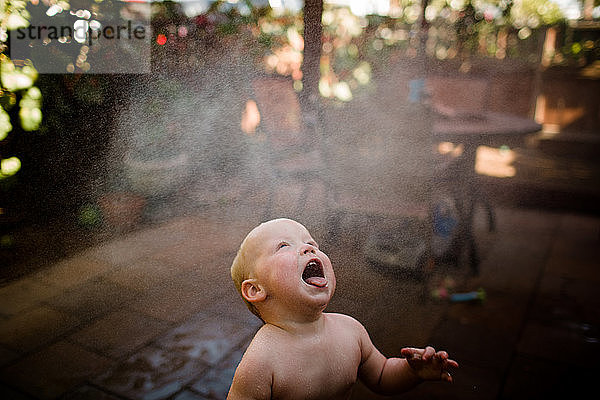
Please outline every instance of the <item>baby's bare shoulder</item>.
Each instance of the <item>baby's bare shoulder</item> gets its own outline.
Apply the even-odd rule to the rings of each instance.
[[[273,334],[268,327],[265,325],[260,328],[248,346],[238,367],[238,371],[236,374],[248,371],[252,374],[256,374],[256,371],[261,371],[264,375],[268,375],[268,371],[272,371],[273,367],[272,351],[273,345]]]
[[[274,346],[281,342],[281,335],[278,329],[268,324],[265,324],[258,330],[248,347],[245,353],[250,353],[254,357],[259,357],[266,360]]]
[[[255,362],[259,362],[264,366],[277,361],[277,357],[272,356],[281,350],[286,348],[290,339],[288,335],[281,329],[269,324],[264,324],[257,332],[248,347],[244,356],[246,358]]]
[[[257,333],[246,350],[236,370],[229,394],[227,399],[250,398],[254,398],[259,399],[271,397],[271,389],[273,381],[274,363],[273,365],[272,353],[268,351],[268,336],[260,332],[264,330],[264,325]]]
[[[331,324],[348,329],[356,330],[361,332],[364,328],[362,324],[354,318],[348,315],[339,313],[325,313],[324,315]]]

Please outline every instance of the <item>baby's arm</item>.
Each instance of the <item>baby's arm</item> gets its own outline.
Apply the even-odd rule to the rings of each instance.
[[[255,400],[270,399],[271,395],[272,379],[271,366],[267,359],[262,355],[266,354],[252,342],[236,369],[233,381],[226,400]]]
[[[373,345],[365,328],[360,325],[359,333],[362,358],[359,370],[359,376],[362,382],[374,392],[382,394],[395,394],[409,390],[424,380],[440,380],[453,381],[446,369],[459,366],[455,361],[449,359],[446,352],[436,352],[431,346],[424,349],[405,348],[400,352],[407,358],[386,358]]]

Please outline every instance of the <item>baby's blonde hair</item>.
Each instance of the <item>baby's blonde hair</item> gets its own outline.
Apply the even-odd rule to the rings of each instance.
[[[247,252],[246,245],[249,235],[242,241],[242,242],[235,258],[234,259],[230,269],[232,279],[236,288],[249,310],[259,318],[262,319],[258,310],[255,306],[243,297],[241,287],[243,281],[250,278],[250,274],[252,270],[254,261],[249,259]]]

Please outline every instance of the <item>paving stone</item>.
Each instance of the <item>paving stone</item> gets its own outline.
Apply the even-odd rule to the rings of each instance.
[[[581,280],[591,282],[600,283],[600,275],[598,272],[598,260],[577,260],[571,257],[563,256],[551,256],[546,265],[546,273],[570,279]]]
[[[234,319],[218,318],[201,314],[172,330],[164,336],[156,341],[155,345],[172,352],[179,352],[192,359],[199,359],[214,367],[242,343],[253,335],[255,331],[253,327]]]
[[[156,336],[168,329],[170,325],[168,323],[161,321],[133,312],[122,310],[110,314],[96,321],[90,325],[68,337],[68,340],[81,344],[111,358],[121,358],[141,346],[150,341]]]
[[[179,272],[167,278],[162,285],[164,287],[171,287],[180,290],[186,288],[195,290],[199,292],[210,293],[208,292],[222,293],[228,290],[229,286],[233,286],[233,283],[229,277],[228,272],[224,272],[224,267],[217,271],[218,267],[222,267],[223,263],[215,260],[210,262],[210,267],[205,264],[191,270],[176,270]]]
[[[204,266],[212,267],[215,269],[210,260],[218,258],[223,254],[230,252],[227,250],[215,245],[208,245],[202,242],[189,242],[179,243],[172,247],[154,253],[152,257],[163,262],[167,262],[176,266],[179,271],[183,271],[201,268]],[[223,269],[218,270],[223,271]]]
[[[486,300],[481,303],[459,303],[451,304],[448,309],[448,317],[467,325],[473,324],[486,327],[500,334],[512,334],[521,328],[527,312],[527,305],[530,298],[525,295],[502,292],[503,291],[486,290]]]
[[[30,400],[35,399],[29,395],[22,392],[14,389],[2,384],[0,384],[0,398],[4,399],[13,400]]]
[[[529,294],[533,289],[542,268],[547,259],[549,251],[552,245],[552,236],[539,236],[533,241],[511,236],[512,237],[504,237],[496,242],[487,257],[481,262],[480,269],[481,273],[480,282],[485,289],[514,293]]]
[[[20,355],[18,352],[12,351],[3,347],[0,347],[0,367],[4,366],[8,364],[17,359]]]
[[[392,398],[415,400],[419,399],[460,400],[496,400],[500,387],[501,376],[497,371],[479,367],[463,362],[458,369],[452,371],[453,383],[451,384],[439,381],[431,382],[423,382],[415,388],[399,396]],[[383,397],[370,397],[363,397],[366,399]],[[353,396],[352,399],[357,399],[362,398]]]
[[[534,320],[530,320],[526,325],[517,348],[520,353],[551,361],[558,361],[580,366],[593,367],[597,364],[596,360],[600,357],[600,344],[598,336],[598,327],[593,327],[574,321],[565,321],[546,323]],[[596,331],[590,331],[591,327]]]
[[[216,399],[225,399],[229,391],[235,371],[235,367],[228,367],[230,368],[222,369],[212,368],[198,381],[193,384],[192,388],[203,396],[203,398]]]
[[[242,240],[252,227],[247,221],[235,221],[226,225],[219,221],[202,220],[197,222],[197,224],[189,227],[186,239],[169,247],[154,252],[152,257],[162,260],[170,262],[175,264],[183,270],[199,268],[207,268],[221,274],[228,269]],[[221,259],[224,254],[233,255],[225,261],[225,268],[221,268],[221,265],[207,264],[207,260],[216,259]],[[228,276],[228,272],[223,275]]]
[[[600,241],[600,218],[588,215],[574,214],[563,214],[561,217],[559,231],[559,235],[573,239],[577,239],[578,242],[588,243],[591,242],[596,242]]]
[[[225,399],[228,393],[237,367],[243,355],[245,350],[249,344],[250,340],[246,340],[241,346],[222,361],[217,368],[212,368],[197,381],[191,385],[191,388],[202,395],[206,398],[215,399]]]
[[[82,321],[73,315],[55,310],[45,306],[41,306],[6,320],[0,321],[0,342],[13,350],[26,352],[49,342],[79,325]]]
[[[439,325],[439,321],[443,316],[444,309],[438,305],[430,305],[430,307],[414,308],[412,311],[405,313],[404,318],[396,312],[389,312],[389,309],[385,309],[380,313],[371,313],[371,315],[362,315],[360,320],[368,331],[373,342],[383,354],[389,357],[398,356],[402,347],[411,346],[423,347],[430,344],[437,346],[437,342],[431,340],[431,335]]]
[[[561,222],[561,214],[557,213],[534,210],[527,209],[495,207],[497,219],[497,231],[500,235],[513,237],[518,236],[536,237],[549,235],[553,235]]]
[[[210,398],[203,396],[200,395],[194,392],[187,390],[185,390],[174,396],[172,400],[211,400]]]
[[[437,328],[430,339],[435,348],[447,351],[459,364],[466,363],[470,365],[496,371],[500,374],[508,367],[512,352],[517,342],[517,331],[509,332],[498,332],[474,320],[466,322],[447,318]]]
[[[540,292],[536,295],[531,308],[528,313],[528,319],[547,324],[552,324],[561,325],[568,322],[579,321],[579,322],[586,321],[586,314],[584,308],[584,304],[580,303],[577,298],[567,295],[566,289],[551,295],[547,295]]]
[[[148,400],[163,399],[173,395],[199,376],[206,370],[206,364],[199,360],[190,358],[181,353],[150,346],[138,352],[126,360],[120,363],[106,373],[94,379],[94,383],[100,387],[129,399],[139,399]]]
[[[110,360],[85,350],[79,346],[65,342],[58,342],[36,353],[30,355],[15,364],[1,370],[1,379],[38,398],[47,399],[55,398],[80,384],[86,379],[107,369],[112,364]]]
[[[536,300],[535,306],[533,312],[537,312],[536,306],[543,305],[549,301],[553,302],[556,309],[553,309],[553,313],[564,311],[564,306],[574,303],[578,313],[576,314],[580,321],[586,321],[590,323],[596,323],[600,326],[600,296],[597,296],[598,283],[591,280],[572,279],[565,276],[557,276],[546,273],[542,278]],[[553,319],[557,315],[552,315]]]
[[[61,397],[61,400],[120,400],[120,398],[110,394],[101,390],[88,385],[84,385],[68,393],[63,397]]]
[[[596,251],[600,242],[600,238],[597,233],[584,231],[576,233],[568,231],[559,230],[556,235],[553,245],[551,256],[566,257],[572,257],[578,261],[588,261],[596,259],[597,256]]]
[[[175,245],[186,239],[187,235],[186,230],[181,228],[180,223],[176,221],[164,224],[158,227],[132,233],[116,240],[91,249],[84,254],[84,256],[94,258],[114,266],[124,266],[130,264],[134,261]]]
[[[525,400],[550,399],[566,399],[589,398],[596,389],[596,380],[600,371],[599,366],[589,367],[580,367],[557,361],[537,358],[522,354],[518,354],[510,368],[505,385],[498,399]]]
[[[165,287],[161,287],[154,291],[147,292],[144,296],[127,306],[130,309],[164,321],[179,322],[185,318],[195,314],[220,297],[219,291],[219,287],[212,287],[207,283],[204,287],[200,288],[193,284],[183,285],[175,289],[167,283]]]
[[[231,283],[220,297],[218,302],[215,302],[204,309],[201,313],[210,314],[217,318],[228,319],[235,319],[247,325],[256,330],[263,324],[261,320],[252,313],[247,307],[240,296],[235,289],[233,283]]]
[[[30,278],[25,278],[0,288],[0,313],[9,316],[15,315],[23,311],[40,305],[42,300],[60,293],[60,288],[43,283]]]
[[[569,279],[577,279],[592,282],[600,283],[600,275],[598,272],[598,258],[597,251],[600,241],[596,241],[592,240],[587,243],[576,242],[571,238],[565,238],[557,237],[553,244],[546,266],[545,273],[556,276],[560,276]]]
[[[192,267],[188,267],[179,265],[174,269],[174,273],[163,281],[163,286],[180,287],[178,288],[191,287],[198,291],[206,293],[209,289],[219,293],[235,289],[229,271],[231,262],[236,254],[232,253],[225,253],[218,256],[210,257],[206,257],[206,251],[202,250],[197,254],[193,256],[190,252],[190,256],[194,258],[196,262]],[[157,262],[161,262],[161,258],[156,256]]]
[[[253,337],[249,337],[247,340],[243,341],[241,345],[235,350],[231,353],[219,364],[219,368],[228,370],[232,368],[235,371],[241,360]],[[233,378],[233,373],[230,377]],[[231,384],[231,378],[230,381]]]
[[[124,287],[141,292],[145,292],[165,285],[165,281],[180,273],[180,270],[170,262],[148,258],[143,258],[121,268],[116,269],[104,276],[107,281],[112,282]]]
[[[53,287],[57,287],[63,289],[70,288],[79,285],[103,274],[110,270],[112,267],[110,264],[91,258],[84,253],[84,254],[69,258],[58,263],[33,275],[33,278],[43,283]]]
[[[122,306],[136,297],[138,293],[126,288],[101,278],[96,278],[80,285],[66,290],[59,295],[47,300],[46,303],[53,308],[76,315],[77,317],[88,320],[95,318]]]

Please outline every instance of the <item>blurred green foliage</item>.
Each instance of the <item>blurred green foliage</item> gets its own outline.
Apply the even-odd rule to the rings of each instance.
[[[549,0],[430,0],[424,13],[428,28],[426,47],[427,57],[441,61],[463,61],[476,58],[512,59],[531,64],[540,63],[539,45],[545,29],[550,26],[565,27],[565,19],[557,4]],[[357,15],[348,7],[326,2],[322,18],[323,32],[320,91],[322,96],[344,101],[352,100],[353,92],[369,85],[375,68],[385,69],[386,63],[403,58],[414,58],[421,47],[418,34],[421,24],[422,0],[391,0],[388,15]],[[257,65],[271,72],[291,76],[297,89],[301,91],[302,35],[302,13],[256,6],[250,1],[245,1],[242,9],[222,0],[214,2],[208,10],[194,19],[203,39],[197,41],[198,35],[184,45],[188,51],[204,39],[216,35],[217,40],[226,42],[232,38],[246,45]],[[569,46],[562,46],[557,52],[556,62],[574,63],[585,49],[584,42],[569,42]],[[173,15],[177,15],[175,3],[165,3],[157,14],[165,17],[161,29],[166,35],[176,39]],[[186,24],[185,18],[181,18],[177,23]],[[567,31],[563,28],[560,35],[565,36]]]
[[[430,0],[425,10],[425,25],[427,29],[425,52],[430,59],[461,62],[476,58],[515,59],[530,63],[539,62],[538,40],[543,40],[536,32],[541,32],[547,27],[562,23],[564,17],[556,4],[548,0]],[[421,47],[419,31],[422,25],[422,6],[420,0],[397,0],[391,7],[387,16],[375,15],[357,16],[347,8],[327,4],[323,13],[324,37],[321,93],[327,97],[335,97],[341,100],[352,98],[346,91],[352,91],[368,83],[371,70],[376,67],[384,70],[387,63],[395,60],[415,58]]]
[[[13,131],[17,130],[15,126],[24,131],[36,131],[39,127],[42,120],[41,102],[42,98],[40,90],[34,85],[38,74],[32,63],[28,60],[11,60],[5,53],[7,47],[8,31],[28,26],[29,13],[26,8],[27,1],[16,1],[0,0],[0,141],[5,141]],[[16,174],[21,169],[21,161],[17,156],[6,154],[5,146],[0,146],[0,181]]]

